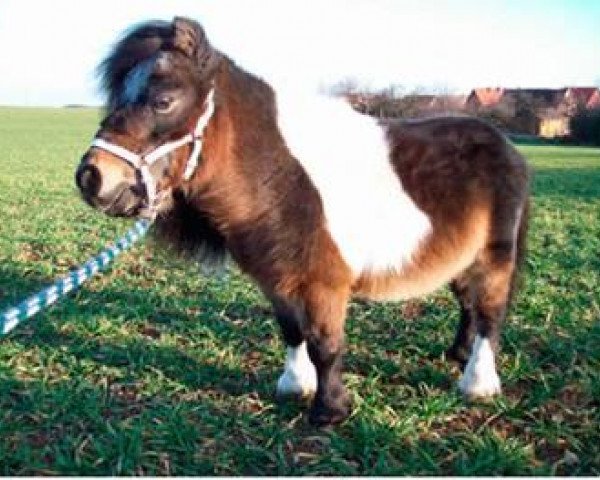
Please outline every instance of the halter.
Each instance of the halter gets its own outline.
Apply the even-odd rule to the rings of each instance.
[[[153,218],[155,214],[155,202],[157,194],[155,181],[150,172],[150,167],[161,158],[184,145],[193,144],[193,148],[186,164],[183,176],[184,180],[189,180],[197,168],[199,158],[202,148],[203,132],[214,112],[214,87],[209,92],[205,101],[206,107],[205,111],[198,119],[194,131],[176,140],[164,143],[148,153],[143,155],[131,151],[119,145],[107,141],[101,138],[95,138],[91,143],[91,147],[102,149],[112,154],[128,163],[138,172],[145,187],[148,198],[148,205]]]

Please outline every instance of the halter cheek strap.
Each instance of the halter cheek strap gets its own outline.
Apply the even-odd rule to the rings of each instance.
[[[144,155],[133,152],[121,146],[107,141],[101,138],[96,138],[91,142],[91,146],[108,152],[130,164],[139,173],[147,192],[149,209],[154,213],[156,196],[157,196],[156,183],[150,172],[150,167],[161,158],[184,145],[193,144],[192,151],[187,161],[183,176],[186,181],[191,178],[197,167],[199,158],[202,148],[203,133],[214,112],[214,88],[209,91],[205,102],[206,106],[204,113],[198,119],[193,133],[189,133],[176,140],[165,143]]]

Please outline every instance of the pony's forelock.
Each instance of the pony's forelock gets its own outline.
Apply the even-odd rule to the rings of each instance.
[[[117,102],[123,90],[125,81],[132,68],[156,54],[169,43],[174,29],[170,22],[157,20],[153,20],[136,25],[124,32],[105,59],[98,65],[96,72],[100,80],[100,88],[106,99],[109,108]]]

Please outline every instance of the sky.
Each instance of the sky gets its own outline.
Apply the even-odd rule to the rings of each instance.
[[[487,86],[556,88],[564,86],[600,85],[600,0],[167,0],[106,0],[91,2],[71,0],[0,0],[0,105],[57,106],[68,104],[101,104],[103,100],[95,74],[95,68],[124,30],[136,23],[155,18],[169,20],[176,15],[192,17],[203,25],[212,44],[246,69],[270,81],[310,92],[349,78],[369,89],[383,88],[392,84],[402,86],[408,91],[424,88],[466,94],[471,88]]]

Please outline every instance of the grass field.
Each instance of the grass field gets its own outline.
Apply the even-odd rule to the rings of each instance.
[[[349,310],[346,382],[354,398],[353,417],[332,431],[309,427],[301,405],[274,403],[273,392],[283,361],[282,345],[267,303],[249,282],[232,270],[211,278],[200,275],[197,267],[163,256],[146,242],[123,255],[110,271],[86,284],[80,291],[0,340],[0,475],[70,474],[87,475],[204,475],[266,474],[459,475],[600,475],[600,150],[578,148],[522,147],[536,171],[525,283],[506,323],[499,362],[505,395],[488,404],[465,404],[454,387],[459,372],[440,358],[451,340],[459,313],[447,289],[420,300],[394,304],[353,304]],[[73,171],[96,126],[99,114],[93,110],[62,110],[0,109],[0,310],[5,308],[76,266],[128,229],[132,222],[107,218],[82,204],[73,186]]]

